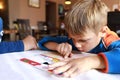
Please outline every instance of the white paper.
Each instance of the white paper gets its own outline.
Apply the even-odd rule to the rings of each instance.
[[[42,54],[51,55],[55,57],[57,57],[59,57],[55,55],[55,56],[51,53],[53,52],[42,51],[38,50],[33,50],[33,51],[17,52],[13,53],[1,54],[0,57],[0,80],[120,80],[120,75],[118,74],[110,74],[102,73],[96,70],[91,70],[87,72],[81,74],[73,78],[64,78],[53,75],[53,74],[46,71],[37,69],[30,65],[26,63],[20,61],[21,58],[28,58],[32,60],[34,60],[40,62],[45,61],[41,58],[42,57],[38,55]]]

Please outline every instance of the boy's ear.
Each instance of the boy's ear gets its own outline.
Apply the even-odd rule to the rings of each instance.
[[[109,28],[107,26],[103,26],[100,31],[100,36],[103,37],[105,36],[107,31]]]

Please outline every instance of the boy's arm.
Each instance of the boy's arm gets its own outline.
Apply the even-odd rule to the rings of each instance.
[[[4,53],[13,52],[17,52],[26,50],[35,49],[37,48],[37,44],[35,38],[31,36],[28,36],[22,40],[14,41],[8,42],[4,41],[0,43],[0,54]]]
[[[52,37],[48,36],[46,37],[45,37],[41,40],[38,42],[38,47],[43,50],[57,50],[54,48],[58,45],[57,44],[61,43],[68,42],[68,40],[69,40],[67,36],[62,36]]]
[[[37,49],[37,43],[36,39],[32,36],[28,35],[30,36],[27,36],[27,37],[23,39],[24,46],[24,50],[26,50]]]
[[[21,41],[10,42],[6,42],[4,41],[0,43],[0,54],[5,53],[12,52],[15,51],[13,52],[19,51],[23,51],[24,49],[24,45],[22,41],[20,40]]]
[[[55,42],[47,42],[43,45],[50,50],[57,51],[57,47],[59,44]]]
[[[113,42],[108,48],[109,51],[105,52],[102,52],[97,55],[102,56],[105,62],[105,66],[107,67],[103,70],[103,72],[112,73],[120,73],[120,67],[119,69],[120,65],[119,62],[120,64],[120,40]]]

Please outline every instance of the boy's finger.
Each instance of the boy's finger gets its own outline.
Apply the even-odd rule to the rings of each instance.
[[[73,54],[70,52],[68,54],[67,52],[65,56],[64,57],[65,59],[69,57],[72,57]]]
[[[60,61],[61,62],[57,62],[48,66],[48,69],[53,69],[57,67],[62,66],[66,64],[66,62]]]
[[[66,53],[64,57],[65,59],[69,57],[70,53]]]
[[[73,53],[71,53],[70,52],[69,57],[72,57],[73,55]]]
[[[64,74],[64,72],[68,71],[70,69],[71,65],[67,64],[58,67],[53,70],[54,74],[58,74],[58,75],[61,74],[61,75]],[[61,73],[62,73],[62,74]]]

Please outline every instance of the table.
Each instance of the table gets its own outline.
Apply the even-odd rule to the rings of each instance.
[[[15,34],[18,33],[18,30],[14,29],[8,29],[10,30],[4,29],[3,32],[4,30],[4,34],[13,34],[11,33]]]
[[[18,40],[18,36],[17,33],[18,35],[18,30],[16,29],[5,29],[3,30],[4,32],[3,40],[9,41],[13,40],[11,41]]]
[[[21,58],[28,58],[33,60],[38,61],[42,60],[41,56],[38,55],[43,54],[44,54],[48,56],[48,55],[52,57],[57,57],[55,58],[63,59],[59,56],[55,55],[56,54],[55,52],[51,52],[38,50],[33,50],[31,51],[17,52],[2,54],[0,54],[0,80],[120,80],[120,74],[110,74],[102,73],[96,70],[91,70],[87,72],[81,74],[73,78],[64,78],[56,76],[46,71],[41,70],[37,69],[30,65],[26,63],[20,61]],[[80,53],[79,55],[81,55]]]

